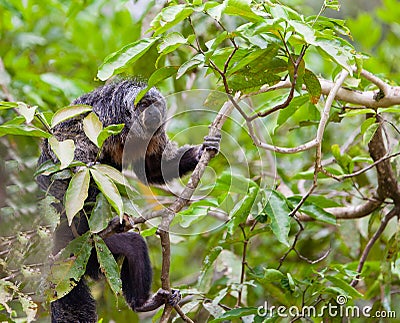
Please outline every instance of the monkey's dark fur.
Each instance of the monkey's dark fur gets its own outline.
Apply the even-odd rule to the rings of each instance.
[[[219,138],[207,138],[202,146],[184,146],[178,149],[168,138],[165,132],[166,104],[162,95],[153,87],[135,107],[134,100],[141,89],[145,88],[146,84],[129,80],[125,80],[103,86],[75,100],[71,104],[84,104],[92,106],[93,110],[105,127],[112,124],[126,124],[120,134],[112,136],[105,141],[98,162],[111,165],[121,170],[124,157],[132,166],[139,179],[146,183],[163,184],[172,179],[183,175],[195,168],[204,149],[218,150]],[[179,299],[179,295],[162,290],[150,297],[152,274],[151,266],[145,241],[139,234],[132,232],[115,234],[103,240],[115,257],[125,256],[121,271],[122,288],[126,301],[134,311],[150,311],[167,302],[175,303]],[[97,322],[95,302],[83,277],[69,294],[51,303],[52,323],[81,322],[88,323]],[[57,253],[75,238],[76,232],[80,235],[89,230],[86,217],[82,212],[74,218],[72,227],[68,226],[62,202],[70,180],[58,180],[52,181],[50,176],[40,175],[37,179],[40,187],[61,201],[56,207],[61,214],[61,221],[55,233],[55,244],[53,254]],[[58,124],[54,129],[53,133],[59,141],[71,139],[75,142],[75,159],[88,164],[95,162],[99,150],[86,136],[83,129],[83,120],[86,115],[82,115]],[[95,279],[100,277],[99,262],[93,249],[85,273]],[[45,139],[39,161],[39,165],[49,160],[59,162]],[[97,188],[90,186],[88,200],[94,202],[99,192]],[[91,209],[85,207],[86,214],[90,214]]]

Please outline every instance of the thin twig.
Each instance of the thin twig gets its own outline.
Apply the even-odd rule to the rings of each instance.
[[[399,216],[400,210],[397,208],[393,208],[383,219],[378,229],[369,241],[364,249],[357,268],[358,275],[352,281],[350,284],[353,288],[354,287],[358,284],[360,277],[361,272],[369,254],[373,246],[378,239],[382,234],[386,227],[390,219],[391,219],[395,216]]]

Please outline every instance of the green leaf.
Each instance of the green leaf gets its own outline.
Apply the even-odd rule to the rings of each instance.
[[[167,66],[156,70],[150,77],[148,81],[147,86],[146,88],[141,90],[136,97],[134,103],[136,105],[152,87],[156,85],[160,82],[170,77],[176,73],[178,69],[177,67],[173,66]]]
[[[57,259],[51,266],[48,278],[49,284],[48,296],[49,300],[56,300],[68,294],[76,285],[84,274],[86,269],[86,265],[92,250],[92,244],[90,232],[86,232],[86,233],[76,238],[69,243],[66,248],[62,250],[60,255],[55,258]]]
[[[377,112],[378,114],[383,113],[400,113],[400,106],[393,106],[395,107],[382,108],[378,108]]]
[[[89,225],[91,233],[97,233],[101,231],[107,227],[109,223],[109,221],[113,218],[113,214],[110,205],[107,200],[102,193],[99,193],[96,198],[96,202],[89,219]]]
[[[364,134],[363,137],[363,144],[366,145],[370,142],[375,134],[379,127],[379,124],[377,123],[373,123],[366,129]]]
[[[146,237],[155,235],[158,229],[157,225],[156,227],[155,225],[154,227],[147,229],[141,231],[140,233],[142,237]]]
[[[71,105],[73,106],[68,106],[63,108],[59,110],[53,115],[51,123],[51,127],[53,128],[58,124],[64,121],[72,118],[78,115],[83,114],[87,112],[92,111],[92,107],[87,105]]]
[[[338,0],[325,0],[324,2],[324,6],[331,9],[338,11],[340,10],[340,6],[341,6]]]
[[[289,214],[291,211],[288,205],[286,198],[280,193],[274,190],[267,190],[268,200],[266,205],[261,213],[257,217],[258,222],[266,222],[265,215],[270,219],[271,223],[271,228],[274,234],[280,242],[289,247],[289,243],[288,238],[290,227],[290,221]]]
[[[105,275],[107,281],[111,289],[116,295],[120,295],[122,290],[122,282],[120,278],[118,266],[116,262],[114,257],[108,248],[105,242],[98,236],[94,234],[94,239],[97,256],[99,263],[101,272]]]
[[[213,265],[215,261],[222,251],[224,249],[220,246],[217,246],[210,250],[210,251],[206,256],[203,262],[203,264],[201,272],[198,279],[198,285],[202,285],[204,278],[208,271]]]
[[[336,225],[336,218],[330,213],[326,211],[322,208],[316,204],[312,203],[307,199],[301,206],[299,211],[304,213],[308,215],[312,218],[316,220],[330,224]],[[302,198],[297,196],[293,196],[288,198],[288,200],[292,203],[295,208]]]
[[[355,297],[358,298],[363,297],[363,294],[362,294],[348,283],[342,279],[339,278],[335,276],[328,275],[327,277],[326,275],[326,279],[333,283],[336,286],[334,287],[338,287],[345,292],[346,292],[347,296]]]
[[[97,164],[90,167],[102,173],[107,175],[110,179],[116,183],[120,184],[124,186],[128,186],[130,185],[126,178],[124,176],[120,171],[109,165],[103,164]]]
[[[243,91],[244,93],[248,93],[253,91],[257,91],[261,86],[266,85],[270,86],[277,83],[282,79],[277,75],[271,74],[268,70],[267,72],[255,73],[242,73],[234,75],[228,79],[229,88],[236,92],[237,91]]]
[[[121,133],[125,126],[125,124],[112,124],[114,125],[110,125],[101,130],[97,138],[98,147],[102,147],[106,139],[113,135],[117,135],[117,134]]]
[[[250,212],[258,193],[259,187],[257,186],[251,186],[248,191],[244,198],[239,203],[235,205],[234,209],[231,211],[230,218],[231,219],[227,225],[228,233],[232,235],[236,229],[240,224],[245,222]]]
[[[179,68],[177,72],[176,79],[178,79],[188,71],[189,71],[202,64],[204,64],[204,55],[200,54],[197,54],[189,60],[182,64]]]
[[[239,319],[245,316],[254,315],[258,314],[258,309],[255,307],[240,307],[242,308],[238,308],[230,310],[226,312],[221,316],[213,320],[209,321],[210,323],[214,323],[226,321],[236,319],[234,318]]]
[[[215,189],[224,191],[225,192],[230,192],[242,194],[246,194],[248,191],[250,186],[257,186],[257,184],[253,181],[241,175],[234,175],[227,171],[222,173],[220,177],[217,180],[215,187]]]
[[[177,5],[172,5],[163,9],[153,20],[151,23],[151,28],[154,32],[154,36],[159,35],[170,29],[189,16],[193,13],[194,9],[183,4]]]
[[[51,148],[60,161],[61,165],[60,166],[60,170],[64,169],[70,165],[74,158],[75,146],[74,142],[72,139],[68,139],[63,141],[58,141],[54,136],[50,138],[49,137],[48,141],[51,147]]]
[[[0,101],[0,110],[5,110],[13,108],[17,108],[18,107],[18,103],[16,102]]]
[[[68,186],[65,197],[65,204],[66,214],[68,221],[68,223],[70,226],[74,217],[83,207],[88,194],[89,185],[90,181],[90,175],[88,169],[86,167],[79,170],[72,178]]]
[[[307,69],[306,69],[304,74],[303,81],[305,85],[310,97],[310,101],[314,104],[317,104],[320,98],[322,90],[321,85],[316,75],[311,71]]]
[[[108,176],[97,170],[93,168],[90,168],[90,172],[98,187],[100,191],[104,194],[108,201],[117,213],[121,219],[123,215],[123,202],[120,193],[115,185]]]
[[[376,113],[376,111],[370,108],[364,108],[362,109],[353,109],[348,112],[345,113],[340,115],[342,117],[348,117],[365,114],[371,114],[375,115]]]
[[[369,118],[365,120],[364,121],[361,125],[361,129],[360,131],[362,135],[365,134],[366,131],[372,124],[376,123],[376,118],[374,117],[370,117],[372,118]]]
[[[24,117],[26,121],[26,123],[30,123],[34,118],[37,107],[38,106],[29,106],[26,104],[22,102],[17,102],[18,106],[17,109],[18,113]]]
[[[10,123],[6,124],[0,125],[0,137],[7,135],[17,135],[33,137],[47,138],[51,138],[51,134],[33,126],[31,126],[20,124],[13,124]]]
[[[344,44],[344,41],[340,41],[340,38],[331,39],[321,38],[317,38],[316,43],[317,49],[328,56],[332,60],[345,69],[352,75],[352,69],[351,65],[354,60],[355,49],[350,46]]]
[[[130,44],[125,46],[121,49],[111,54],[105,58],[103,63],[100,66],[98,70],[97,77],[101,80],[106,80],[116,73],[120,70],[135,62],[147,52],[150,48],[159,38],[150,38],[142,39]]]
[[[307,198],[307,201],[313,204],[315,204],[322,208],[326,208],[337,207],[341,205],[333,200],[334,199],[321,195],[312,195]],[[291,199],[293,199],[292,198],[298,201],[301,200],[302,196],[298,195],[294,195],[294,196],[288,198]]]
[[[224,0],[225,8],[223,12],[228,15],[237,16],[241,17],[253,22],[262,21],[263,21],[263,17],[260,16],[253,12],[253,11],[250,5],[251,5],[251,0]]]
[[[177,32],[171,32],[163,37],[161,42],[157,47],[159,53],[162,54],[166,54],[170,53],[174,51],[182,45],[187,43],[187,40],[181,33]]]
[[[103,129],[103,125],[99,118],[95,113],[91,112],[90,114],[83,119],[83,129],[85,133],[86,136],[98,147],[99,147],[98,141],[98,137],[100,133]]]
[[[293,29],[296,33],[298,35],[303,39],[304,39],[307,44],[315,44],[315,34],[314,29],[305,23],[300,21],[296,21],[291,19],[288,19],[287,21],[289,25],[293,27]]]

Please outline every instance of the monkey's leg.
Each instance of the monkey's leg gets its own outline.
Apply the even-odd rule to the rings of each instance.
[[[128,304],[134,311],[139,308],[149,299],[152,279],[152,270],[147,247],[144,239],[138,234],[134,232],[127,232],[123,233],[118,233],[104,239],[105,243],[113,254],[117,256],[125,256],[122,267],[121,272],[122,287],[123,293]]]
[[[95,302],[86,283],[83,278],[82,278],[74,288],[65,296],[51,303],[51,323],[96,323],[97,321],[96,307]]]

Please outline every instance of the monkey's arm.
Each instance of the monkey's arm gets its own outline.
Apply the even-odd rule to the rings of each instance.
[[[164,150],[158,154],[147,155],[145,162],[145,172],[148,183],[152,184],[163,184],[175,178],[181,177],[189,172],[194,170],[204,150],[211,150],[216,154],[218,153],[221,136],[211,137],[206,136],[203,144],[199,146],[184,146],[178,149],[172,143],[168,143]]]
[[[179,303],[181,299],[181,295],[179,291],[180,290],[171,290],[171,292],[168,291],[163,289],[159,289],[154,295],[147,300],[144,304],[139,307],[135,307],[133,311],[140,312],[146,312],[154,310],[163,305],[167,303],[173,306],[174,306]]]

